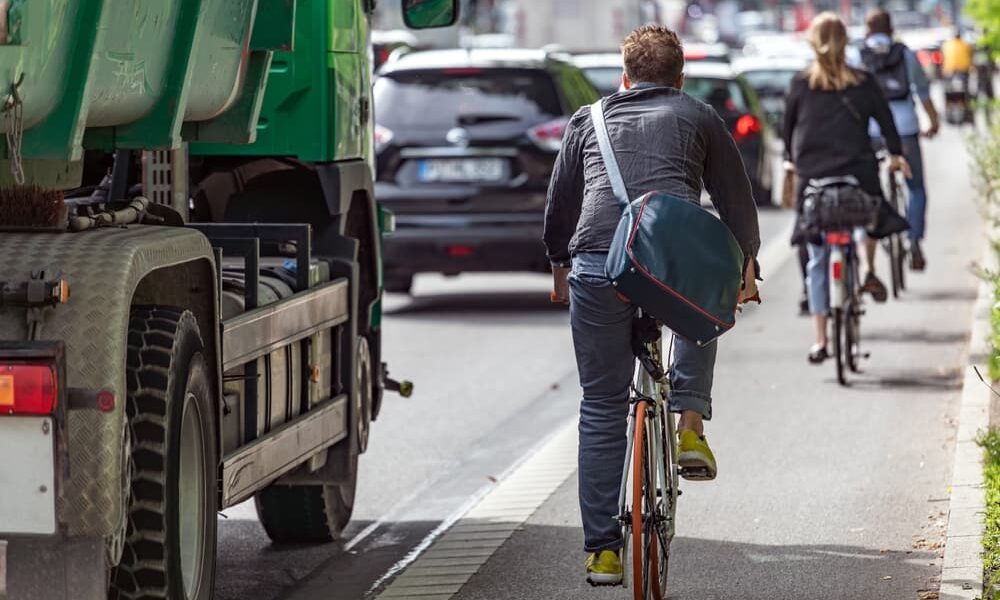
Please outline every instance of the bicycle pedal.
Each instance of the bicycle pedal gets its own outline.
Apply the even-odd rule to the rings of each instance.
[[[680,473],[681,477],[687,480],[698,481],[712,480],[714,477],[708,468],[704,467],[695,467],[691,468],[681,468]]]

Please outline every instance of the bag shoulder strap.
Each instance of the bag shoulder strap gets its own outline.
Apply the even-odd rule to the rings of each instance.
[[[613,193],[624,210],[629,204],[629,199],[625,183],[613,150],[604,114],[603,100],[599,100],[590,106],[591,115],[603,161],[610,181]]]

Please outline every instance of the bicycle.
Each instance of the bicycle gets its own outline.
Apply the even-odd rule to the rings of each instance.
[[[907,250],[903,241],[902,233],[895,233],[885,238],[884,243],[890,261],[892,290],[893,298],[898,299],[901,292],[905,290],[905,278]],[[899,171],[889,168],[883,178],[888,180],[888,192],[887,201],[901,216],[906,217],[905,202],[905,193],[899,181]],[[889,159],[889,153],[883,146],[879,146],[877,152],[878,161],[883,164],[887,163]]]
[[[905,278],[907,249],[904,245],[902,233],[896,233],[891,235],[885,240],[891,264],[893,298],[898,298],[900,293],[905,290]],[[906,217],[904,194],[898,178],[900,172],[890,169],[888,174],[889,186],[888,202],[901,216]]]
[[[862,306],[857,251],[851,230],[832,230],[825,232],[826,242],[830,248],[829,279],[830,308],[832,313],[833,345],[836,367],[837,378],[840,385],[847,386],[847,371],[856,373],[860,371],[860,360],[869,356],[861,351],[860,342],[860,319],[864,312]]]
[[[659,324],[640,310],[633,321],[633,351],[637,359],[629,402],[627,435],[628,443],[620,493],[618,520],[623,529],[622,568],[629,566],[630,541],[632,555],[631,576],[634,600],[665,600],[670,546],[676,530],[676,510],[681,470],[677,461],[678,454],[675,419],[668,406],[669,381],[662,362],[662,336]],[[623,577],[623,585],[628,586],[629,577]]]

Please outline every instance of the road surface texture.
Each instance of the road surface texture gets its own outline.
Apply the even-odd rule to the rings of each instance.
[[[722,338],[715,387],[715,417],[707,429],[721,468],[715,483],[682,483],[678,535],[671,552],[671,599],[912,599],[937,587],[958,393],[977,281],[969,268],[984,248],[960,135],[951,129],[925,147],[931,201],[927,273],[909,277],[910,288],[901,301],[869,306],[861,327],[871,358],[848,390],[836,385],[833,365],[809,366],[805,357],[813,333],[810,320],[796,316],[800,283],[796,265],[785,245],[790,215],[779,210],[761,213],[765,251],[763,305],[745,311],[736,329]],[[386,357],[394,376],[416,381],[416,395],[407,401],[389,395],[362,463],[355,517],[340,543],[315,546],[271,546],[248,502],[220,518],[219,570],[216,599],[353,600],[376,595],[440,534],[539,448],[551,434],[575,420],[579,391],[565,310],[548,304],[548,278],[539,274],[418,278],[414,297],[389,297],[385,326]],[[592,589],[584,583],[575,473],[569,467],[564,482],[455,595],[457,599],[625,598],[622,589]]]

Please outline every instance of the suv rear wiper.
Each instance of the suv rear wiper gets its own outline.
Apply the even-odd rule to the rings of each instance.
[[[502,121],[513,121],[521,119],[518,115],[502,114],[462,114],[457,117],[458,124],[463,126]]]

